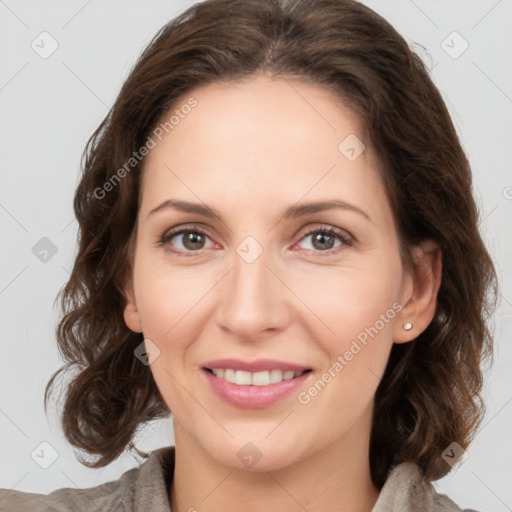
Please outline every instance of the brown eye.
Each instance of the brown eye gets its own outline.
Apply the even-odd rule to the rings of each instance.
[[[164,246],[170,251],[178,254],[182,253],[184,254],[188,253],[199,252],[205,248],[206,240],[210,238],[205,232],[200,229],[195,227],[187,228],[186,227],[178,230],[171,231],[163,235],[159,242],[159,245]]]
[[[185,248],[189,250],[195,250],[202,249],[205,242],[205,235],[201,233],[195,232],[184,232],[183,235],[182,242]]]

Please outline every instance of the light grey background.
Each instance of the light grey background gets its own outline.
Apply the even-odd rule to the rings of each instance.
[[[0,216],[1,249],[0,286],[1,336],[0,371],[0,487],[44,493],[63,487],[88,487],[117,478],[138,461],[127,454],[104,469],[91,470],[81,465],[63,437],[55,408],[44,416],[43,389],[51,374],[61,366],[54,335],[58,312],[52,302],[67,279],[74,258],[77,226],[72,209],[72,197],[78,181],[79,160],[86,141],[108,111],[137,56],[161,26],[194,2],[190,1],[28,1],[0,0],[0,109],[0,147],[1,169]],[[501,285],[500,305],[494,320],[496,332],[496,362],[488,375],[485,390],[488,412],[462,466],[434,485],[464,507],[496,512],[512,511],[512,285],[512,236],[510,225],[512,210],[512,29],[512,4],[511,0],[364,1],[396,26],[428,64],[433,78],[443,94],[473,168],[476,200],[482,212],[481,229],[498,268]],[[174,443],[171,419],[151,423],[139,434],[140,448],[147,450]],[[57,247],[57,253],[43,263],[31,250],[45,236]],[[45,60],[30,47],[34,40],[40,52],[49,50],[51,41],[39,35],[46,30],[60,46]],[[53,449],[58,457],[46,470],[36,464],[50,464]],[[456,59],[452,57],[463,48],[464,39],[470,47]]]

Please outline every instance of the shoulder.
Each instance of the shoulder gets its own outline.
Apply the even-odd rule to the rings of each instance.
[[[431,483],[427,482],[423,477],[420,467],[412,462],[405,462],[391,468],[387,478],[372,512],[390,512],[396,510],[400,510],[406,512],[478,512],[471,509],[462,509],[452,500],[447,495],[438,493]]]
[[[6,489],[0,489],[0,511],[5,512],[23,512],[27,511],[50,512],[133,512],[137,510],[169,510],[168,493],[167,483],[172,475],[174,464],[174,447],[166,447],[153,451],[150,455],[140,466],[128,470],[117,480],[84,489],[70,488],[62,488],[45,495]]]
[[[62,488],[45,495],[6,489],[0,489],[0,511],[5,512],[22,512],[27,511],[54,512],[95,510],[100,511],[106,510],[113,512],[124,512],[120,490],[120,480],[85,489]]]

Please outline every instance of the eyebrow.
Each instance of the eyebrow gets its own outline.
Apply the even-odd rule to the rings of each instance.
[[[366,212],[358,207],[337,199],[305,203],[288,207],[282,214],[283,219],[297,218],[330,209],[339,209],[353,211],[361,215],[371,222],[372,220]],[[153,209],[148,213],[148,217],[163,209],[172,208],[188,213],[198,214],[209,218],[213,218],[223,222],[221,215],[211,208],[204,204],[196,203],[174,199],[168,199]]]

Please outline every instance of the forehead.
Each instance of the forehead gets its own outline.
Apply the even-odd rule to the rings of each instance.
[[[385,190],[372,166],[368,148],[356,159],[347,158],[345,140],[364,144],[360,120],[337,96],[321,86],[261,75],[234,82],[217,82],[192,90],[177,102],[163,120],[177,112],[176,122],[150,152],[145,162],[141,210],[148,211],[159,201],[172,197],[194,201],[202,200],[218,211],[234,205],[259,214],[271,202],[286,205],[299,201],[339,197],[382,216],[378,209],[386,206]],[[190,97],[195,100],[195,108],[179,109],[190,102]]]
[[[359,118],[342,100],[324,87],[284,78],[273,78],[262,74],[235,81],[218,81],[196,89],[178,99],[170,113],[180,111],[192,97],[197,105],[179,119],[175,115],[172,130],[175,146],[175,152],[179,152],[182,139],[186,137],[188,141],[187,147],[199,143],[203,149],[218,149],[218,143],[232,145],[232,152],[248,159],[260,144],[264,145],[258,153],[259,157],[269,154],[282,153],[288,149],[288,158],[292,157],[293,153],[302,155],[312,154],[318,157],[320,149],[327,150],[328,155],[337,155],[340,138],[350,134],[363,138]],[[170,117],[168,112],[163,121]],[[323,145],[318,144],[323,140]]]

